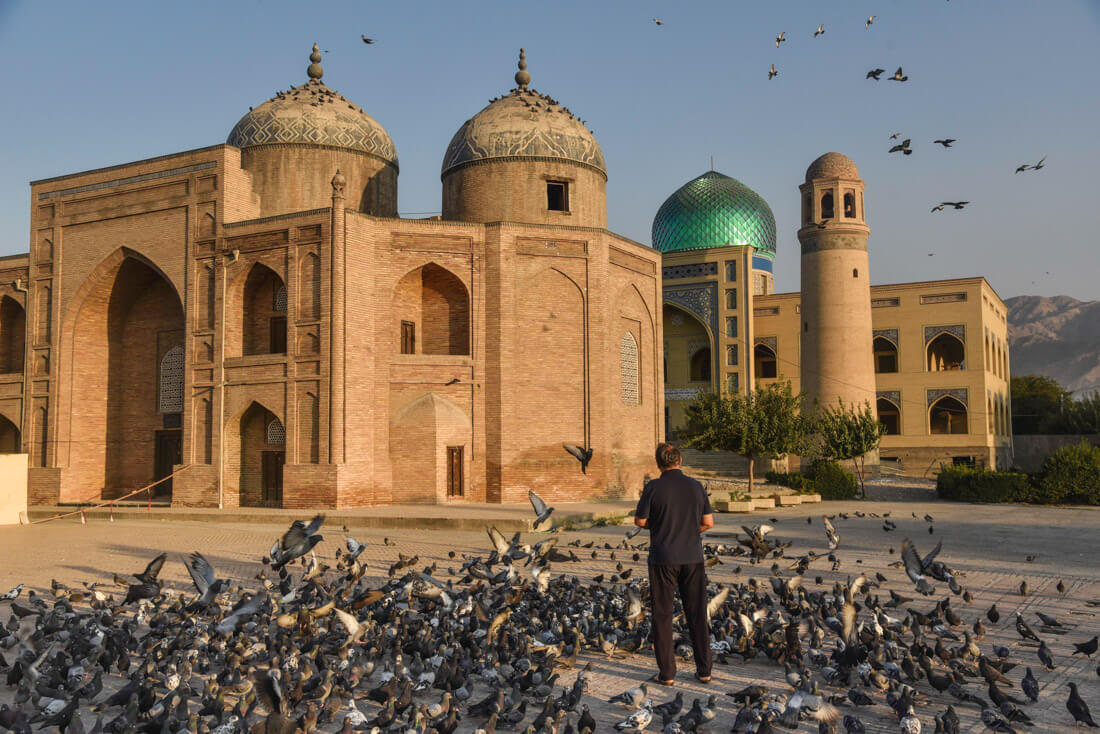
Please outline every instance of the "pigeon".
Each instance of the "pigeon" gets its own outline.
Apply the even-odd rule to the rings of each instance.
[[[1026,667],[1025,677],[1021,681],[1021,689],[1028,698],[1033,702],[1038,701],[1039,690],[1039,686],[1037,681],[1033,675],[1030,667]]]
[[[874,21],[877,16],[876,15],[872,15],[867,18],[867,19],[865,23],[865,28],[869,28],[874,22]]]
[[[1021,638],[1031,640],[1037,642],[1042,642],[1036,634],[1024,620],[1021,614],[1017,611],[1016,616],[1016,629]]]
[[[619,703],[624,704],[631,708],[640,708],[647,700],[648,687],[645,682],[636,687],[628,690],[614,696],[609,699],[609,703]]]
[[[294,521],[291,526],[281,539],[275,542],[270,551],[270,556],[273,568],[277,570],[294,560],[303,556],[312,549],[315,545],[324,539],[318,532],[326,517],[322,514],[318,514],[310,522],[308,526],[303,522],[299,520]]]
[[[563,444],[564,449],[581,463],[582,473],[586,474],[586,470],[587,466],[591,460],[594,452],[592,448],[584,449],[573,444]]]
[[[785,31],[780,33],[776,36],[775,43],[777,49],[780,45],[780,44],[787,41],[785,37]]]
[[[770,80],[779,74],[778,73],[773,62],[770,66],[768,73],[768,79]]]
[[[943,139],[937,139],[932,142],[935,144],[939,144],[946,148],[950,148],[955,141],[956,143],[956,139],[948,138]]]
[[[1075,726],[1080,726],[1082,723],[1091,728],[1100,728],[1092,717],[1088,706],[1079,694],[1077,684],[1072,681],[1068,683],[1070,689],[1070,693],[1066,703],[1066,707],[1075,720]]]
[[[823,26],[823,24],[819,24],[818,28],[814,32],[813,37],[815,38],[825,33]]]
[[[1072,655],[1083,654],[1090,659],[1092,654],[1096,653],[1100,644],[1100,636],[1094,636],[1092,639],[1082,643],[1073,643],[1075,649]]]
[[[663,26],[664,22],[656,18],[653,18],[652,21],[658,26]]]
[[[653,715],[647,704],[647,706],[635,712],[625,720],[615,723],[614,727],[617,731],[632,730],[639,731],[644,731],[651,721]]]
[[[893,75],[888,79],[892,81],[904,82],[908,81],[908,76],[903,74],[902,67],[899,66]]]
[[[375,43],[375,39],[366,37],[364,34],[361,34],[361,38],[364,43],[368,45],[370,45]]]
[[[0,596],[0,602],[8,601],[12,601],[18,598],[22,592],[25,585],[21,583],[16,586],[7,592]]]
[[[144,584],[155,584],[167,557],[167,553],[161,553],[149,562],[144,570],[138,574],[134,574],[134,578]]]
[[[539,525],[547,521],[553,512],[554,507],[548,507],[544,501],[533,491],[529,490],[528,497],[536,516],[536,518],[533,524],[533,529],[537,529]]]
[[[880,68],[876,68],[867,72],[865,79],[873,79],[877,81],[880,80],[880,75],[884,73],[885,69]]]
[[[226,580],[218,579],[212,566],[201,553],[195,551],[190,556],[186,564],[188,571],[199,594],[196,604],[200,607],[205,607],[213,603],[219,594],[228,589],[229,584]]]
[[[901,554],[904,567],[907,575],[915,585],[917,590],[927,596],[934,593],[934,588],[924,575],[924,571],[938,553],[938,549],[933,551],[929,556],[922,560],[917,554],[916,549],[907,537],[903,540]]]
[[[827,516],[823,516],[822,519],[826,535],[828,549],[831,551],[836,550],[839,544],[840,539],[832,523]]]
[[[899,720],[900,731],[904,734],[921,734],[922,727],[920,720],[915,714],[914,707],[910,705],[907,709],[906,714]]]

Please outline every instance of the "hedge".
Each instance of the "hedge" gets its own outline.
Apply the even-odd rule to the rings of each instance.
[[[997,471],[965,467],[943,467],[937,478],[937,494],[941,499],[970,502],[1009,502],[1036,501],[1029,476],[1025,473]]]
[[[838,462],[818,460],[814,463],[809,476],[799,473],[782,473],[770,471],[765,474],[766,481],[802,491],[819,493],[824,500],[834,500],[853,499],[857,496],[858,481],[854,474],[843,469]]]
[[[1067,446],[1053,452],[1048,456],[1036,478],[1036,486],[1035,501],[1051,503],[1082,504],[1100,505],[1100,449],[1084,441],[1078,444]]]

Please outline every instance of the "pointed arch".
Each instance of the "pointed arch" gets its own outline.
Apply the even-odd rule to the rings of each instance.
[[[778,377],[777,356],[774,350],[768,344],[760,343],[755,345],[753,350],[754,368],[754,374],[757,379],[772,379]]]
[[[395,342],[399,353],[470,355],[470,292],[463,280],[447,268],[432,261],[409,270],[397,282],[394,289],[393,300]]]
[[[287,323],[285,282],[282,276],[267,264],[256,261],[246,272],[234,278],[226,307],[227,319],[226,350],[230,356],[243,356],[267,354],[286,354]]]
[[[875,336],[873,340],[873,348],[875,372],[879,374],[898,373],[898,363],[899,365],[897,345],[889,339],[882,336]]]
[[[952,371],[965,369],[965,343],[957,336],[944,330],[928,341],[926,348],[926,366],[928,371]]]
[[[898,435],[902,432],[900,431],[901,421],[900,406],[892,400],[885,397],[879,396],[876,401],[876,408],[878,420],[885,428],[885,435]]]
[[[22,373],[24,369],[25,351],[26,317],[24,307],[9,295],[4,295],[0,300],[0,373]]]
[[[968,433],[968,413],[966,405],[956,398],[949,395],[944,395],[934,402],[929,409],[929,430],[932,435],[955,435]]]

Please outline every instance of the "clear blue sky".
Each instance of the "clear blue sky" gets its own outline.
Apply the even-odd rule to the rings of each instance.
[[[223,142],[239,116],[280,89],[304,82],[311,43],[326,48],[325,81],[381,121],[395,141],[401,160],[399,207],[404,213],[440,210],[439,166],[446,144],[460,124],[513,84],[517,48],[526,46],[533,87],[560,100],[590,123],[607,159],[609,227],[648,245],[653,214],[669,193],[710,166],[747,183],[770,202],[778,224],[777,288],[798,288],[798,185],[810,160],[832,149],[854,158],[866,183],[874,281],[879,283],[985,274],[1003,297],[1030,294],[1100,298],[1100,143],[1100,1],[1091,0],[906,0],[656,2],[628,1],[326,2],[0,2],[0,60],[7,82],[0,132],[0,255],[28,250],[29,181]],[[911,79],[905,84],[864,80],[867,69],[902,65]],[[890,133],[913,138],[913,156],[887,155]],[[928,212],[942,199],[972,201],[965,211]],[[1014,176],[1015,166],[1048,156],[1044,170]],[[951,151],[930,142],[947,136],[959,139]],[[774,37],[785,30],[790,41],[776,50]],[[371,48],[359,41],[360,32],[379,39]],[[781,75],[766,80],[772,62]],[[820,22],[826,35],[811,37]]]

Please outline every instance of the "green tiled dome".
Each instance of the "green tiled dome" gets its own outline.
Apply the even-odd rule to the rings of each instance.
[[[750,245],[755,247],[757,256],[773,260],[776,248],[776,230],[774,216],[766,201],[751,189],[735,179],[711,170],[683,185],[662,204],[653,221],[652,232],[653,247],[663,253],[735,245]]]

